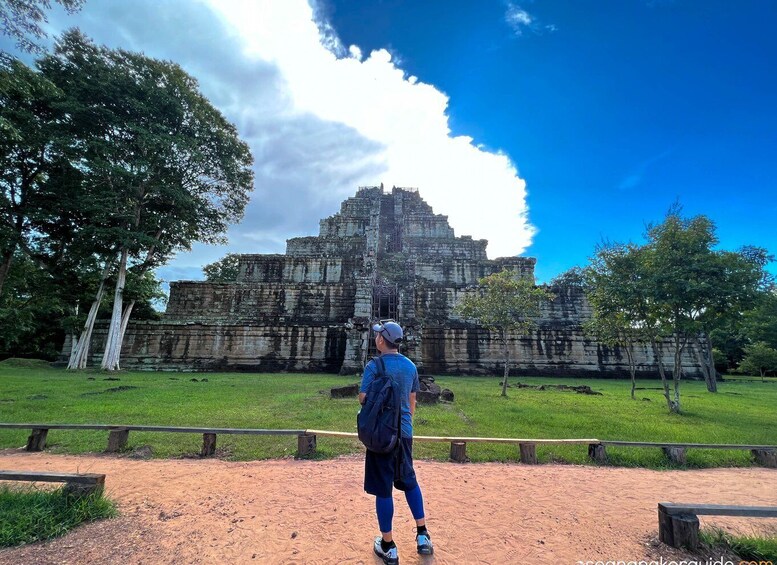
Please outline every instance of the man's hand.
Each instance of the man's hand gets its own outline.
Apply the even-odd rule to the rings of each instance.
[[[363,405],[366,399],[366,393],[359,393],[358,399],[360,404]]]

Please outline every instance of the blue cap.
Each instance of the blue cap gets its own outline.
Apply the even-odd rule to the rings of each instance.
[[[386,322],[382,324],[376,324],[372,326],[373,331],[380,334],[389,342],[393,344],[399,343],[403,337],[403,331],[400,325],[394,322]]]

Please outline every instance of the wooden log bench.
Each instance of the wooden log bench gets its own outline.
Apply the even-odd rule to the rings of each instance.
[[[746,517],[762,517],[773,518],[777,517],[777,507],[761,507],[725,505],[666,503],[658,503],[659,540],[666,544],[676,548],[684,547],[693,550],[697,549],[699,544],[699,515],[712,515]]]
[[[20,471],[0,470],[0,480],[7,481],[48,482],[60,482],[65,484],[65,492],[78,496],[83,496],[98,492],[102,492],[104,488],[105,478],[105,474],[78,474]]]
[[[681,443],[642,442],[601,440],[596,448],[589,445],[589,456],[597,462],[603,463],[607,461],[606,446],[653,448],[661,448],[668,459],[673,463],[683,465],[687,464],[687,449],[716,449],[739,450],[750,450],[756,464],[766,467],[777,468],[777,446],[761,445],[719,444]]]

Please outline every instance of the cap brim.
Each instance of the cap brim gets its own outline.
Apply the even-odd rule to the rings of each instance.
[[[375,324],[372,326],[372,330],[376,332],[380,332],[383,328],[384,327],[380,324]]]

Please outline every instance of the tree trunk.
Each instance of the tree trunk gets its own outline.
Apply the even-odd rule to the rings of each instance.
[[[636,380],[635,374],[636,370],[632,348],[632,342],[625,345],[625,349],[629,365],[630,376],[631,380],[631,398],[635,400]]]
[[[670,412],[674,411],[673,402],[671,398],[662,355],[663,352],[655,337],[651,338],[651,342],[662,383],[665,397]]]
[[[701,366],[708,392],[717,392],[716,371],[714,364],[714,359],[712,355],[712,348],[708,337],[703,333],[698,336],[694,336],[692,349],[698,362]]]
[[[673,412],[680,413],[681,409],[680,404],[680,381],[682,374],[682,355],[687,339],[681,339],[679,335],[675,334],[674,340],[675,342],[674,363],[673,372],[674,396],[674,408]]]
[[[509,370],[509,348],[508,348],[506,331],[502,330],[501,333],[503,349],[504,359],[504,377],[502,391],[501,395],[505,397],[507,396],[507,390]]]
[[[122,249],[114,295],[114,299],[113,310],[106,342],[106,346],[101,365],[102,369],[110,371],[118,370],[119,366],[120,352],[121,344],[119,340],[121,332],[121,326],[123,314],[123,292],[126,280],[126,272],[128,253],[126,248]]]
[[[92,332],[102,299],[104,294],[105,284],[109,274],[112,264],[108,260],[104,268],[96,296],[88,314],[85,324],[80,337],[77,341],[77,345],[74,352],[72,350],[67,369],[69,370],[85,369],[87,365]]]
[[[120,332],[119,341],[119,347],[120,349],[123,343],[124,337],[132,311],[137,301],[133,300],[124,308],[124,311],[122,317]]]
[[[5,280],[10,269],[11,263],[13,256],[13,249],[2,255],[0,266],[0,296],[2,296],[2,292]]]

